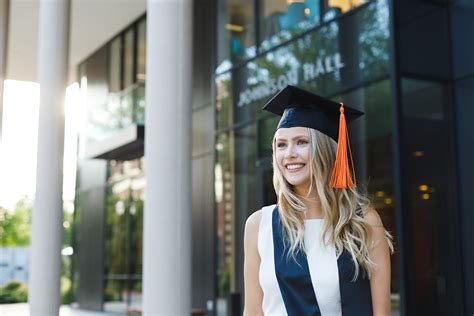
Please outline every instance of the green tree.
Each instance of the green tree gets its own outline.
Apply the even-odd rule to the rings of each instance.
[[[30,235],[32,201],[26,197],[18,201],[13,211],[9,211],[4,208],[0,207],[0,246],[25,246],[29,245]]]

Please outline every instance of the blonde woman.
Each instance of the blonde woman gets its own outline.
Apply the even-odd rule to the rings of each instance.
[[[245,302],[244,315],[298,316],[313,315],[343,315],[358,316],[390,314],[390,251],[393,251],[391,237],[384,228],[379,216],[370,205],[369,200],[357,191],[352,169],[348,162],[353,160],[348,149],[346,124],[361,116],[362,112],[344,106],[293,86],[288,86],[267,103],[264,109],[282,116],[273,139],[273,181],[279,204],[265,207],[251,215],[246,222],[244,242],[245,259],[244,266]]]

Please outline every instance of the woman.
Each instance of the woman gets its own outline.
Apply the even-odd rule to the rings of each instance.
[[[246,222],[244,242],[245,260],[244,267],[245,301],[244,315],[351,315],[390,315],[390,251],[393,251],[391,237],[385,229],[376,211],[371,207],[368,199],[357,191],[348,161],[351,157],[348,148],[346,124],[361,116],[362,112],[344,106],[293,86],[288,86],[267,103],[264,109],[282,116],[273,139],[273,152],[274,186],[279,204],[265,207],[251,215]]]

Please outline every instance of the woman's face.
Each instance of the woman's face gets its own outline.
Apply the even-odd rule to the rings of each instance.
[[[281,128],[276,131],[275,136],[275,156],[278,166],[286,180],[292,185],[296,187],[300,186],[305,187],[309,185],[310,181],[310,177],[311,149],[308,129],[304,127],[293,127],[291,128]]]

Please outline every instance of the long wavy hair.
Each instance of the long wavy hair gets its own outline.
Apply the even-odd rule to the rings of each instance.
[[[356,213],[359,208],[363,210],[370,206],[370,200],[355,188],[343,189],[335,189],[329,185],[337,149],[337,144],[333,139],[314,129],[308,128],[311,150],[311,163],[309,164],[311,178],[307,196],[315,189],[319,198],[323,215],[323,238],[325,246],[329,243],[335,246],[338,259],[344,249],[351,255],[355,268],[353,280],[356,280],[361,269],[370,279],[372,270],[375,266],[368,253],[375,245],[371,233],[370,224],[361,216]],[[285,234],[285,247],[289,247],[288,254],[295,258],[296,253],[305,249],[304,240],[304,222],[306,207],[301,198],[294,191],[291,184],[287,182],[278,166],[275,155],[276,141],[275,136],[272,143],[273,153],[273,183],[278,200],[279,210]],[[393,252],[392,237],[385,229],[385,237],[392,252]]]

